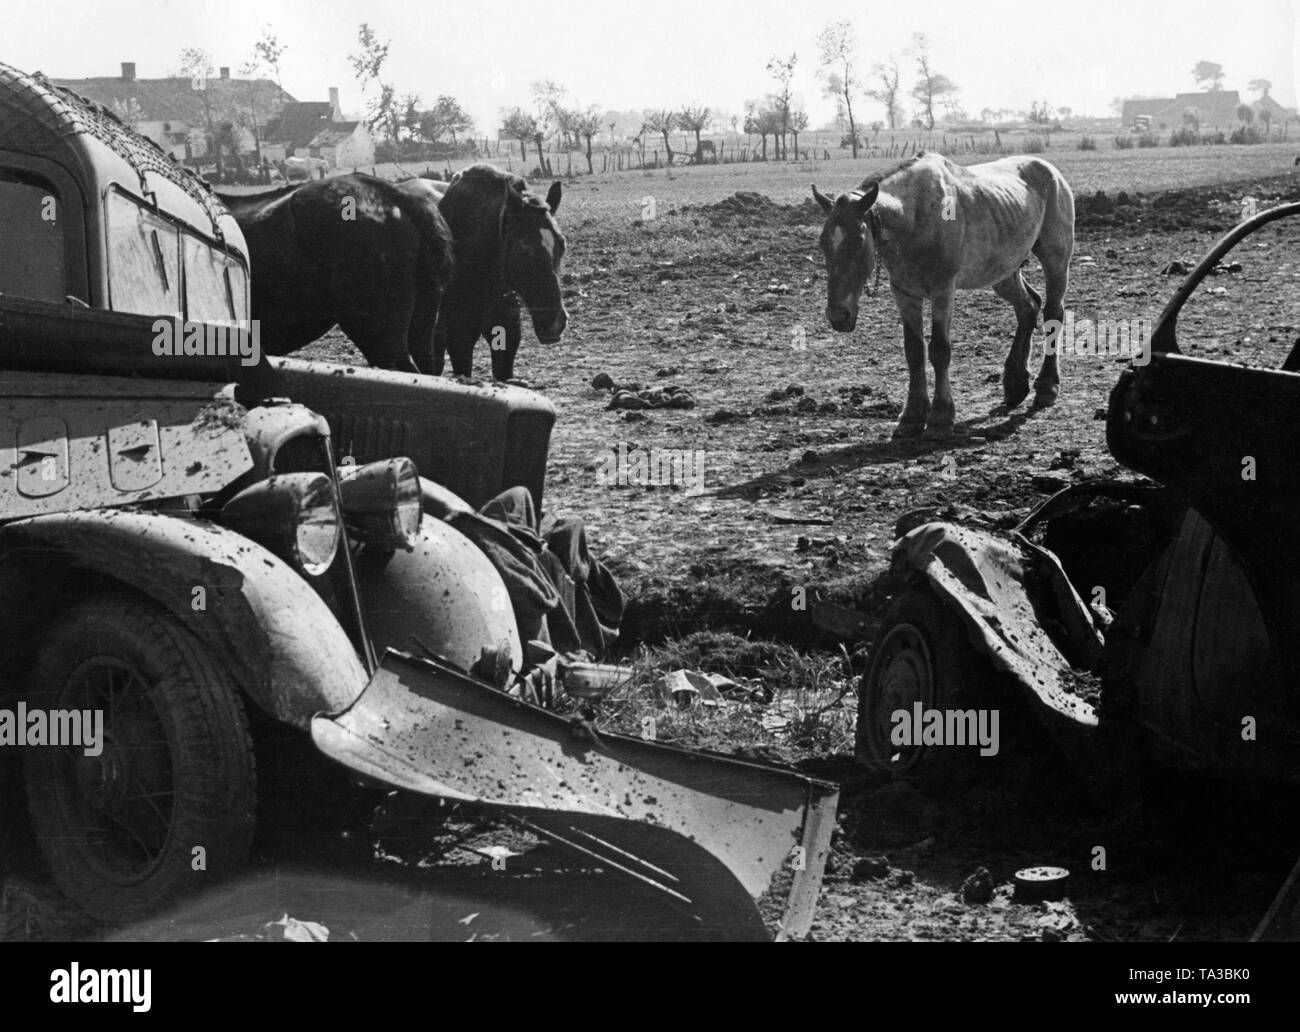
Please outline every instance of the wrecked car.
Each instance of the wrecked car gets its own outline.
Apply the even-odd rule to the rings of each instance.
[[[519,822],[693,914],[701,931],[734,939],[802,934],[810,924],[834,821],[835,787],[784,769],[592,730],[539,704],[557,694],[555,653],[523,637],[501,572],[446,514],[480,507],[508,488],[524,489],[540,511],[554,409],[543,397],[518,387],[481,387],[431,377],[253,354],[247,250],[237,224],[207,186],[105,110],[43,79],[0,64],[0,606],[0,706],[16,712],[98,713],[103,737],[92,749],[40,741],[0,751],[7,773],[15,753],[37,844],[57,887],[90,916],[126,923],[238,872],[248,859],[257,810],[260,742],[249,731],[253,710],[295,732],[365,783],[401,793],[508,810]]]
[[[1187,301],[1232,249],[1270,222],[1300,216],[1300,204],[1286,202],[1233,227],[1205,256],[1175,292],[1152,330],[1149,355],[1127,367],[1110,394],[1105,424],[1109,451],[1143,479],[1081,482],[1050,496],[1009,532],[920,516],[901,520],[892,563],[907,585],[882,625],[861,689],[856,744],[860,762],[914,780],[944,779],[972,752],[923,743],[896,744],[893,715],[900,710],[960,711],[996,708],[1046,732],[1100,799],[1113,801],[1133,791],[1141,756],[1171,768],[1295,783],[1300,777],[1300,713],[1295,698],[1300,676],[1300,554],[1293,529],[1300,444],[1300,340],[1279,369],[1213,360],[1180,349],[1179,316]]]

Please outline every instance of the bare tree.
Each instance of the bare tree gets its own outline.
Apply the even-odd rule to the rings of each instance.
[[[603,116],[602,109],[597,106],[593,105],[579,111],[574,111],[573,124],[574,131],[585,143],[585,154],[587,162],[589,175],[594,173],[592,158],[592,140],[599,133],[602,123]]]
[[[538,138],[538,125],[536,116],[518,106],[502,111],[499,134],[518,141],[521,145],[521,160],[526,161],[528,144]],[[538,157],[540,166],[544,167],[539,145]]]
[[[272,31],[269,23],[263,29],[262,36],[255,42],[252,63],[264,65],[273,73],[277,88],[277,103],[283,105],[283,90],[281,76],[281,64],[284,53],[287,49],[287,44],[282,44]]]
[[[420,138],[436,144],[447,137],[453,147],[457,147],[459,134],[473,131],[474,121],[455,98],[449,95],[440,95],[431,108],[418,111],[415,117],[416,131]]]
[[[214,152],[216,166],[216,174],[219,180],[224,179],[224,167],[213,118],[209,81],[214,70],[211,58],[207,51],[200,48],[184,48],[180,56],[180,73],[182,77],[190,79],[193,88],[200,92],[205,120],[205,152]]]
[[[552,134],[553,127],[559,128],[564,110],[563,100],[567,92],[563,86],[553,80],[543,79],[533,81],[530,85],[530,92],[533,98],[537,127],[533,137],[537,149],[540,168],[545,175],[551,175],[550,165],[543,155],[542,145],[546,138]]]
[[[897,61],[892,58],[886,63],[878,63],[873,66],[871,76],[876,85],[865,90],[866,95],[879,102],[885,106],[888,127],[891,131],[895,130],[902,112],[898,101],[900,92],[900,71]]]
[[[674,154],[671,148],[670,133],[678,126],[678,114],[674,111],[666,109],[648,109],[645,113],[645,128],[651,132],[661,134],[665,145],[667,165],[672,166]]]
[[[1046,136],[1049,147],[1054,115],[1053,108],[1045,101],[1033,101],[1028,116],[1029,122],[1042,128]]]
[[[853,158],[858,157],[858,139],[852,101],[860,86],[856,64],[857,60],[857,37],[849,19],[841,18],[829,22],[816,37],[824,79],[824,94],[837,100],[837,105],[842,104],[848,126]]]
[[[1271,81],[1265,78],[1255,78],[1250,81],[1248,85],[1248,89],[1258,94],[1258,99],[1262,100],[1270,97],[1270,91],[1273,85]]]
[[[1216,91],[1222,89],[1223,75],[1223,66],[1219,63],[1201,59],[1193,68],[1191,74],[1198,85],[1210,84],[1209,89]]]
[[[796,153],[796,161],[799,161],[799,150],[798,141],[799,133],[807,130],[810,124],[810,120],[806,111],[802,109],[797,109],[790,113],[789,123]]]
[[[782,160],[787,156],[785,138],[789,128],[791,109],[792,88],[791,84],[798,55],[792,51],[788,58],[784,59],[774,55],[767,63],[766,68],[778,85],[778,92],[774,95],[780,120],[778,148],[780,152],[777,157]]]
[[[685,132],[694,133],[696,145],[694,154],[696,162],[701,161],[701,133],[710,126],[711,112],[709,107],[698,104],[689,104],[679,111],[677,117],[677,122],[680,129]]]
[[[933,131],[935,124],[934,109],[936,102],[953,95],[957,92],[957,87],[948,77],[934,70],[928,38],[922,32],[913,35],[913,47],[917,64],[918,78],[911,92],[912,97],[917,101],[927,130]]]
[[[349,54],[348,59],[365,95],[372,86],[378,90],[377,94],[370,104],[366,121],[370,128],[382,127],[385,135],[391,143],[396,144],[400,136],[401,111],[395,88],[391,83],[383,81],[382,70],[387,58],[390,45],[388,41],[381,42],[367,23],[362,23],[358,30],[359,53]]]

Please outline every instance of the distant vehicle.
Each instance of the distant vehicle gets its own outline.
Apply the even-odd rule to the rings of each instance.
[[[1151,116],[1147,115],[1136,116],[1131,127],[1131,131],[1136,133],[1149,132],[1151,129]]]

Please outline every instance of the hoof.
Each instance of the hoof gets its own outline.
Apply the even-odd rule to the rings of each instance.
[[[926,426],[922,437],[927,440],[948,440],[954,437],[954,427],[952,423],[945,424],[930,424]]]
[[[1029,385],[1027,377],[1022,381],[1004,381],[1004,401],[1007,408],[1012,409],[1020,405],[1029,394]]]
[[[924,432],[926,427],[925,423],[920,421],[908,421],[899,423],[892,435],[893,439],[912,439],[920,437]]]
[[[1036,390],[1033,406],[1034,409],[1048,408],[1054,406],[1059,396],[1059,388],[1054,386],[1050,387],[1040,388]]]

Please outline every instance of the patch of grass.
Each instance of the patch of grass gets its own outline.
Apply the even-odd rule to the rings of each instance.
[[[812,758],[852,753],[856,709],[856,676],[848,652],[802,652],[779,642],[746,638],[729,632],[704,631],[656,646],[641,646],[631,661],[634,677],[600,704],[597,720],[601,728],[641,737],[651,728],[656,741],[788,763]],[[717,706],[686,699],[680,704],[663,699],[654,684],[662,675],[681,669],[721,674],[738,683]]]

